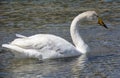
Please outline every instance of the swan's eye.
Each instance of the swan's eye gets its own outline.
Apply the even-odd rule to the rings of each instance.
[[[103,26],[108,29],[108,28],[100,17],[98,17],[98,25],[99,23],[102,27]]]
[[[93,17],[93,20],[97,20],[97,16],[95,14]]]
[[[88,16],[87,19],[89,21],[93,21],[97,19],[97,17],[95,16]]]
[[[89,17],[88,15],[88,20],[91,21],[96,21],[97,20],[97,16],[95,15],[90,15]]]

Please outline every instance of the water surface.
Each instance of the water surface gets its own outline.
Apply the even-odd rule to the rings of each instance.
[[[69,31],[71,21],[78,14],[88,10],[94,10],[99,13],[99,16],[103,18],[104,22],[106,23],[109,28],[108,30],[102,27],[97,24],[85,23],[81,24],[83,25],[80,29],[80,33],[85,41],[93,50],[88,56],[84,55],[74,58],[66,58],[54,60],[46,60],[43,62],[38,61],[40,60],[34,59],[18,59],[14,58],[14,54],[7,50],[0,47],[0,77],[3,78],[119,78],[120,74],[120,22],[120,15],[120,1],[118,0],[101,0],[97,1],[89,0],[68,0],[70,1],[64,0],[33,0],[35,1],[23,0],[18,1],[16,0],[1,0],[0,3],[0,45],[4,43],[7,43],[11,41],[15,38],[15,33],[23,34],[24,35],[28,36],[40,33],[53,34],[60,36],[72,43],[72,42]]]

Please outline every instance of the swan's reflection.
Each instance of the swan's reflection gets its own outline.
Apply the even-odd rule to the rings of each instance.
[[[75,76],[76,77],[80,77],[78,76],[82,73],[81,72],[84,68],[87,60],[87,56],[85,55],[80,56],[76,61],[75,60],[73,67],[72,65],[72,69],[71,69],[73,73]]]
[[[58,77],[75,77],[80,75],[80,72],[83,68],[84,70],[86,59],[87,61],[86,55],[83,55],[77,58],[68,58],[53,60],[47,60],[42,63],[41,63],[36,62],[36,60],[27,59],[23,60],[22,58],[22,60],[18,60],[17,62],[17,60],[13,62],[13,66],[11,67],[13,67],[11,71],[13,72],[12,76],[15,78],[24,77],[22,78],[26,77],[24,78],[30,78],[34,77],[35,78],[39,78],[44,77],[42,78],[49,77],[55,78]]]

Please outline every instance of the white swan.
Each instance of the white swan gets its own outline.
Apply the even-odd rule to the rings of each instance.
[[[88,11],[83,13],[82,13],[77,16],[76,16],[72,22],[70,29],[72,39],[75,46],[74,46],[70,43],[64,39],[54,35],[48,34],[38,34],[28,37],[21,35],[18,34],[15,36],[20,37],[16,39],[9,44],[2,44],[2,48],[3,47],[13,50],[17,53],[21,53],[25,55],[27,58],[27,56],[30,57],[37,58],[41,60],[43,59],[54,58],[69,57],[78,56],[82,54],[86,54],[84,53],[88,52],[89,48],[87,44],[83,41],[79,33],[78,28],[78,23],[82,21],[87,21],[98,20],[98,22],[99,24],[104,26],[106,29],[107,27],[103,22],[98,16],[96,12],[94,11]]]

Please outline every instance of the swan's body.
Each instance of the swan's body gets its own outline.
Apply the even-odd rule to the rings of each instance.
[[[17,34],[18,37],[20,37],[16,39],[9,44],[3,44],[2,47],[6,47],[7,48],[15,51],[25,55],[31,57],[42,59],[54,58],[69,57],[78,56],[82,54],[85,54],[89,49],[88,45],[84,43],[84,42],[79,34],[78,27],[78,22],[84,20],[82,19],[87,20],[92,20],[91,17],[96,16],[97,16],[96,12],[94,11],[89,11],[85,12],[81,14],[80,13],[77,17],[76,16],[72,22],[70,30],[72,39],[74,44],[76,45],[74,46],[70,43],[64,39],[61,38],[57,36],[48,34],[39,34],[28,37]]]
[[[38,35],[34,35],[29,37],[24,37],[16,39],[15,40],[10,43],[12,44],[7,45],[9,44],[5,45],[7,44],[2,45],[4,46],[11,49],[21,53],[23,53],[28,56],[31,57],[35,57],[40,59],[43,58],[41,59],[54,58],[67,57],[80,55],[80,52],[77,50],[76,49],[74,46],[65,40],[61,38],[54,35],[44,34],[36,34]]]

